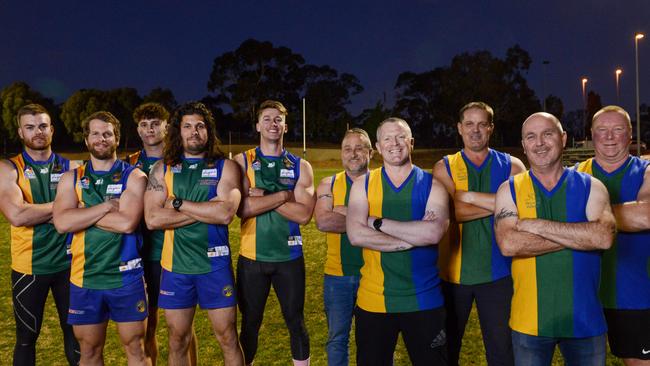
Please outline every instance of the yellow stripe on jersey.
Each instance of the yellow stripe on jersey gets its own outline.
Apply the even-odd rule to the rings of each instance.
[[[460,283],[462,255],[462,223],[458,223],[458,230],[453,237],[446,235],[446,241],[444,246],[440,247],[441,251],[441,259],[445,262],[441,267],[441,275],[443,279],[456,284]],[[468,191],[468,174],[467,167],[460,151],[458,153],[448,156],[449,167],[456,190]]]
[[[585,161],[579,163],[577,167],[577,171],[586,173],[590,175],[593,175],[593,158],[590,158]]]
[[[12,269],[18,272],[28,274],[32,274],[33,240],[34,231],[33,227],[28,227],[22,226],[20,227],[10,226]],[[22,192],[24,201],[28,203],[33,203],[33,199],[30,180],[24,176],[25,165],[22,154],[10,159],[16,165],[17,171],[17,184]]]
[[[74,234],[73,239],[71,244],[72,258],[70,278],[70,282],[71,282],[78,287],[83,287],[84,272],[85,262],[85,231],[81,231]]]
[[[256,260],[256,221],[255,217],[250,217],[241,221],[241,236],[240,255],[252,260]],[[246,168],[246,176],[248,180],[250,188],[255,188],[255,173],[252,167],[252,164],[256,157],[255,149],[250,149],[245,152]]]
[[[366,311],[373,312],[386,313],[385,298],[383,295],[383,289],[384,275],[381,263],[381,252],[365,248],[363,248],[363,253],[364,265],[361,269],[361,276],[358,299],[358,306]],[[382,177],[382,173],[383,169],[376,169],[370,173],[368,184],[368,192],[369,216],[382,217],[383,194]],[[372,290],[368,291],[369,286]]]
[[[511,328],[521,333],[533,335],[538,335],[538,307],[536,269],[536,257],[514,257],[512,261],[512,272],[514,291],[512,302],[510,324]],[[516,201],[519,219],[533,219],[537,218],[536,206],[536,198],[532,180],[528,171],[514,176],[514,184],[516,197]]]
[[[327,246],[327,259],[325,265],[325,274],[336,276],[342,276],[343,272],[341,254],[341,234],[329,232],[326,234]],[[333,206],[341,206],[345,205],[345,198],[347,194],[347,180],[345,171],[338,173],[333,179],[335,180],[332,189]]]
[[[168,271],[172,272],[173,262],[174,240],[174,229],[166,229],[164,235],[163,247],[161,255],[161,267]],[[167,188],[167,196],[168,198],[173,196],[173,179],[174,175],[172,171],[171,166],[167,166],[164,176],[165,183]]]
[[[79,287],[83,287],[84,272],[85,264],[85,230],[74,233],[71,245],[72,258],[70,280],[73,284]],[[82,188],[81,179],[84,175],[86,165],[82,165],[74,171],[75,177],[74,190],[81,207],[86,206],[82,199]]]

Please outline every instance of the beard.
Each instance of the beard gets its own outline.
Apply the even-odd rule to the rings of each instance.
[[[194,155],[202,153],[207,151],[207,141],[201,141],[194,140],[190,141],[186,142],[183,147],[185,151],[189,153]]]
[[[47,150],[51,145],[51,141],[46,138],[33,138],[30,140],[23,140],[23,143],[25,147],[30,149],[33,150],[40,151]]]
[[[100,151],[93,146],[94,145],[89,145],[88,148],[91,155],[95,158],[101,160],[105,160],[109,159],[113,157],[116,151],[117,146],[115,145],[110,145],[107,149]]]

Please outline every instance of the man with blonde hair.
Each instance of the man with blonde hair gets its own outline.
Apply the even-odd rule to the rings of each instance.
[[[601,181],[607,187],[618,229],[615,242],[610,249],[604,252],[600,296],[604,306],[608,329],[608,337],[611,350],[614,355],[621,358],[627,366],[638,365],[650,365],[650,162],[630,155],[629,150],[632,134],[632,129],[629,114],[619,106],[606,106],[598,111],[593,117],[591,129],[596,156],[577,165],[578,171],[588,173]]]

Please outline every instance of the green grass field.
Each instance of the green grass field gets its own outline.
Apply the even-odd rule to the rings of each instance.
[[[317,230],[313,221],[302,228],[307,278],[306,282],[305,317],[310,336],[312,365],[326,365],[325,346],[327,335],[327,326],[322,301],[322,276],[326,250],[325,235]],[[0,284],[0,336],[0,365],[10,365],[14,339],[14,319],[12,313],[10,275],[9,225],[0,215]],[[256,365],[291,365],[288,333],[284,324],[275,295],[273,292],[268,301],[264,320],[260,333],[259,350],[256,359]],[[50,297],[46,306],[45,319],[37,347],[37,365],[66,365],[62,347],[62,337],[59,327],[55,309]],[[206,313],[198,310],[195,320],[195,327],[199,342],[199,365],[223,364],[219,348],[210,328]],[[486,364],[481,336],[475,312],[473,312],[467,328],[462,355],[462,365],[482,365]],[[122,365],[127,363],[116,333],[115,326],[111,322],[104,354],[107,365]],[[162,311],[158,335],[160,350],[159,361],[161,365],[166,364],[168,349],[167,344],[166,327]],[[237,218],[229,227],[234,264],[239,250],[239,222]],[[395,355],[395,365],[410,365],[408,357],[401,341]],[[315,170],[315,182],[328,175],[335,173],[339,169],[319,168]],[[622,365],[609,356],[607,365]],[[554,365],[561,365],[562,362],[556,354]],[[351,360],[354,360],[355,347],[351,346]],[[423,167],[431,167],[426,163],[419,163]],[[354,335],[350,342],[354,346]]]

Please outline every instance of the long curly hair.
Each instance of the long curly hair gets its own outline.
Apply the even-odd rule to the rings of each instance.
[[[206,125],[208,138],[206,146],[206,154],[205,159],[210,160],[218,160],[226,157],[220,148],[220,141],[217,136],[216,131],[216,124],[211,112],[203,103],[197,102],[189,102],[182,105],[175,110],[168,125],[167,135],[166,133],[163,155],[165,164],[174,165],[181,163],[184,151],[180,131],[180,126],[183,116],[196,114],[202,117]]]

